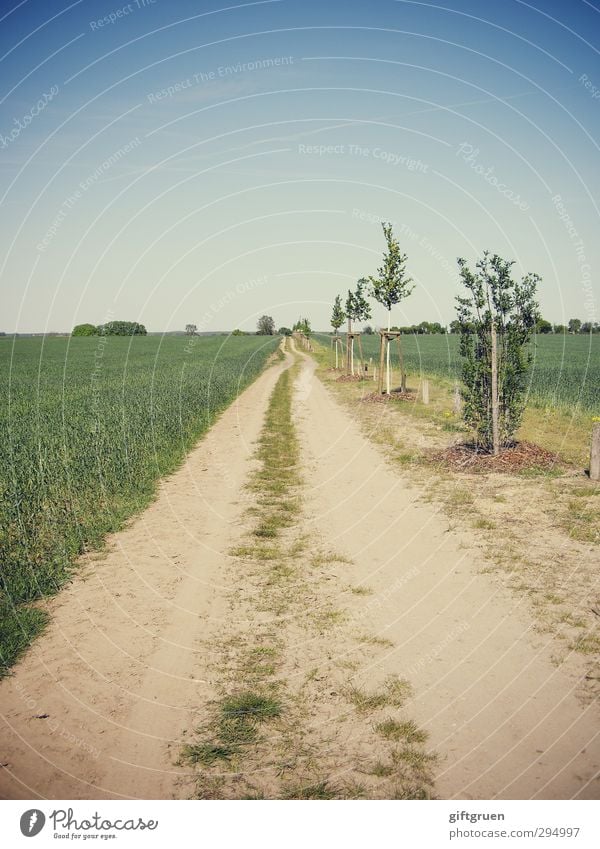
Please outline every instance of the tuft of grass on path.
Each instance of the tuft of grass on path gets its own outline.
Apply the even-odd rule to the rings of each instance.
[[[47,612],[31,605],[23,605],[15,608],[7,603],[0,603],[0,679],[8,674],[10,669],[27,649],[36,636],[44,632],[49,620],[49,616]]]

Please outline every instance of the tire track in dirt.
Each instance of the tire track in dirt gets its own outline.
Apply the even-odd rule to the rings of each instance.
[[[86,558],[73,582],[47,604],[53,618],[50,626],[0,686],[2,726],[0,732],[0,797],[5,798],[168,798],[188,795],[186,770],[174,766],[184,733],[194,724],[198,708],[215,694],[208,672],[212,659],[209,635],[227,614],[223,577],[229,549],[244,532],[243,485],[252,466],[253,444],[259,434],[271,391],[288,362],[270,367],[228,407],[178,471],[161,482],[156,501],[127,528],[109,538],[107,553]]]
[[[374,688],[368,680],[358,688],[350,672],[370,665],[385,641],[373,639],[365,623],[350,614],[351,599],[369,592],[366,588],[348,586],[344,573],[346,561],[327,548],[322,538],[306,525],[304,513],[305,460],[293,419],[296,400],[304,397],[306,370],[296,379],[297,367],[282,375],[273,393],[257,449],[258,465],[250,477],[247,490],[255,496],[248,513],[250,526],[242,545],[232,551],[236,558],[226,566],[238,578],[230,580],[229,615],[214,640],[217,651],[214,665],[219,697],[211,700],[182,751],[182,759],[197,767],[195,797],[205,799],[381,799],[430,798],[432,757],[422,749],[427,735],[405,714],[409,685],[392,674]]]
[[[534,630],[525,610],[517,609],[511,593],[499,589],[480,569],[485,565],[480,550],[449,530],[446,518],[422,500],[416,487],[408,488],[379,449],[369,442],[314,374],[315,362],[304,355],[303,393],[299,403],[298,427],[310,464],[311,493],[308,502],[312,532],[324,535],[331,547],[352,559],[346,570],[348,582],[372,586],[375,596],[357,603],[357,612],[377,635],[395,643],[372,667],[362,670],[358,680],[376,682],[393,673],[411,682],[416,693],[408,708],[419,724],[430,732],[430,744],[442,758],[436,777],[436,792],[443,798],[598,798],[600,794],[599,706],[582,706],[573,692],[573,683],[551,662],[551,650]]]

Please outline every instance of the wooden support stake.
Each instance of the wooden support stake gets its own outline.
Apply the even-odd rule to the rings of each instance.
[[[364,367],[364,361],[361,337],[362,336],[358,335],[358,342],[360,355],[361,367],[361,377],[365,370]]]
[[[591,441],[590,462],[590,479],[596,481],[600,480],[600,422],[595,422],[593,425]]]
[[[499,438],[499,410],[498,387],[497,360],[497,336],[495,322],[492,316],[491,327],[491,385],[492,425],[493,454],[496,456],[500,453]]]
[[[380,354],[379,363],[378,386],[378,394],[383,394],[383,381],[385,358],[385,346],[386,342],[385,338],[382,333],[380,336]]]
[[[400,336],[397,336],[398,349],[399,353],[399,357],[401,376],[401,390],[404,394],[406,391],[406,374],[404,366],[403,352],[402,347]]]
[[[429,403],[429,382],[427,379],[423,379],[422,384],[422,398],[423,404],[428,405]]]
[[[460,415],[462,408],[462,401],[458,384],[455,384],[454,390],[453,405],[453,411],[456,415]]]
[[[346,339],[346,349],[347,347],[346,356],[347,356],[346,369],[348,376],[351,372],[351,344],[350,340],[351,328],[351,320],[352,319],[348,318],[348,327]]]

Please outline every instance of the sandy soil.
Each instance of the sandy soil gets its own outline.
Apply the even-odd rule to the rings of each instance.
[[[313,709],[305,720],[328,765],[357,770],[354,764],[339,764],[340,738],[348,756],[367,745],[368,718],[355,718],[338,697],[345,684],[372,691],[392,674],[408,680],[414,689],[407,713],[431,734],[427,745],[441,757],[436,767],[436,794],[448,798],[599,798],[598,705],[583,706],[573,693],[573,681],[553,665],[543,636],[534,633],[525,605],[482,573],[482,550],[449,529],[448,520],[401,479],[314,375],[314,362],[304,355],[294,399],[304,465],[304,514],[297,532],[342,558],[308,568],[293,593],[283,585],[278,603],[290,621],[274,636],[289,647],[283,669],[291,688],[314,696]],[[243,485],[253,467],[253,442],[259,434],[269,395],[284,364],[271,368],[230,407],[177,473],[162,483],[157,501],[126,530],[111,539],[108,554],[88,563],[74,583],[52,602],[53,625],[0,688],[4,725],[0,738],[0,795],[10,798],[186,797],[193,792],[189,769],[174,766],[182,741],[204,715],[228,675],[235,677],[244,643],[262,627],[271,630],[272,613],[255,605],[264,595],[264,572],[251,566],[244,573],[230,553],[247,532]],[[324,600],[346,613],[346,625],[327,630],[320,625],[309,640],[302,619],[314,618]],[[381,642],[372,645],[349,638],[360,631],[377,635]]]

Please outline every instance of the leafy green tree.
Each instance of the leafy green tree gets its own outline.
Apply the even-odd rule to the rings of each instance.
[[[94,325],[89,323],[84,323],[75,326],[72,331],[72,337],[82,337],[97,336],[99,332],[98,328]]]
[[[536,324],[536,332],[539,334],[548,334],[553,332],[553,328],[552,323],[540,317]]]
[[[197,325],[192,323],[190,323],[186,325],[185,330],[186,335],[192,335],[192,336],[196,335],[197,331]]]
[[[236,328],[232,333],[232,336],[246,336],[247,334],[246,332]]]
[[[312,332],[312,330],[310,322],[307,318],[300,318],[293,326],[293,330],[304,334],[309,337]]]
[[[257,323],[257,335],[275,335],[275,323],[272,317],[267,315],[262,315],[259,319]]]
[[[336,295],[332,311],[330,322],[331,326],[334,330],[336,336],[339,330],[346,318],[346,313],[345,313],[341,303],[341,295]]]
[[[335,348],[335,368],[338,369],[339,365],[339,346],[341,343],[339,337],[339,330],[346,318],[346,314],[342,306],[340,294],[336,295],[332,310],[330,322],[331,326],[334,330],[335,339],[333,344]]]
[[[390,328],[392,307],[408,297],[414,289],[413,281],[407,274],[406,269],[407,255],[401,252],[398,240],[394,237],[391,224],[381,223],[388,250],[383,254],[383,264],[377,271],[377,277],[369,276],[373,298],[385,306],[388,312],[388,329]]]
[[[390,330],[391,322],[391,310],[393,306],[408,297],[413,290],[412,280],[407,274],[406,269],[407,255],[401,252],[398,240],[394,237],[391,224],[382,222],[382,227],[388,250],[383,254],[383,265],[378,269],[376,277],[370,275],[369,280],[371,284],[373,297],[380,303],[385,306],[388,312],[388,330]],[[387,394],[390,395],[390,345],[388,340],[386,354],[386,376]]]
[[[525,378],[532,356],[526,349],[539,317],[535,293],[541,278],[536,274],[526,274],[519,283],[511,278],[511,268],[515,264],[485,250],[473,273],[463,258],[458,259],[461,280],[468,294],[464,296],[457,296],[457,315],[461,328],[460,351],[463,358],[462,375],[464,385],[462,391],[464,420],[474,430],[476,444],[485,450],[493,450],[492,345],[492,325],[495,329],[497,339],[498,387],[498,421],[499,443],[502,448],[510,444],[522,419],[525,403]]]
[[[368,279],[362,278],[357,281],[357,286],[355,291],[348,290],[345,305],[345,311],[348,324],[348,333],[352,334],[352,321],[361,322],[371,318],[371,308],[365,297],[365,291],[368,285]],[[354,374],[354,339],[350,340],[350,349],[348,353],[348,369],[349,373]]]
[[[368,324],[364,326],[362,332],[366,335],[373,335],[374,331],[372,326]]]
[[[362,278],[357,281],[357,286],[355,291],[348,290],[345,306],[346,319],[348,319],[350,332],[352,332],[352,321],[360,322],[371,318],[371,308],[365,297],[365,291],[369,282],[366,278]]]
[[[98,327],[99,335],[110,336],[122,336],[143,335],[147,335],[147,331],[144,325],[137,322],[121,321],[112,321]]]
[[[553,327],[553,332],[556,334],[564,334],[567,332],[567,328],[565,325],[561,324],[555,324]]]
[[[278,329],[278,335],[289,336],[293,335],[292,334],[292,330],[287,327],[283,326]]]
[[[571,318],[568,323],[568,329],[569,333],[573,333],[574,334],[579,332],[581,328],[582,323],[580,319],[576,318]]]

